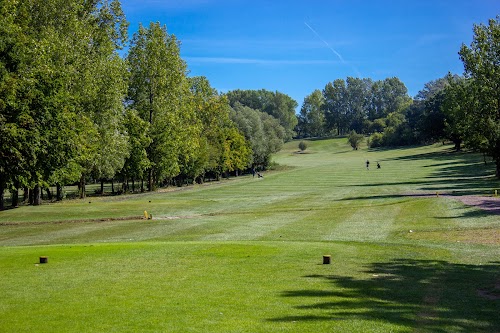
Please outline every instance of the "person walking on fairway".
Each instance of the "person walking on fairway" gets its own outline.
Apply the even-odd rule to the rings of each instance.
[[[366,162],[366,167],[368,171],[369,169],[369,165],[370,163],[368,159]]]

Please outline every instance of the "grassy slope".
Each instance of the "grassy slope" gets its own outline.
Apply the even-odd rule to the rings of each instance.
[[[500,232],[500,219],[437,193],[490,195],[500,184],[487,176],[492,173],[491,166],[484,166],[479,156],[451,153],[448,147],[438,146],[376,151],[351,151],[344,140],[311,141],[306,154],[296,154],[296,142],[288,144],[275,160],[288,167],[280,171],[266,173],[264,179],[245,177],[163,193],[101,198],[10,210],[0,213],[0,288],[4,291],[0,305],[0,330],[7,332],[99,331],[256,332],[317,332],[321,330],[387,332],[419,331],[423,332],[500,331],[500,301],[490,299],[500,278],[498,259],[500,252],[499,244],[491,241]],[[138,220],[145,209],[154,215],[153,221]],[[321,265],[322,254],[332,254],[332,265]],[[49,265],[35,265],[39,255],[49,256]],[[409,193],[431,193],[431,197],[413,197]],[[371,160],[372,170],[365,169],[366,159]],[[374,169],[375,161],[380,161],[382,169]]]

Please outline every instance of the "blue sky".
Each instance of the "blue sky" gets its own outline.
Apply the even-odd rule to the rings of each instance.
[[[500,0],[421,0],[417,1],[395,0],[363,1],[359,0],[304,1],[216,0],[122,0],[122,5],[130,25],[130,37],[136,31],[140,22],[147,27],[151,21],[165,24],[169,33],[175,35],[181,42],[181,56],[187,63],[190,76],[206,76],[213,87],[222,92],[237,89],[264,89],[283,92],[296,100],[300,107],[305,97],[316,89],[323,89],[326,84],[338,78],[359,77],[382,80],[388,77],[397,77],[407,86],[410,96],[414,96],[428,82],[444,76],[448,72],[463,74],[463,66],[458,55],[461,44],[471,45],[473,23],[484,23],[500,14]]]

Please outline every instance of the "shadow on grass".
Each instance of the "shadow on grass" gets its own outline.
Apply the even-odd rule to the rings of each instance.
[[[479,195],[492,194],[492,190],[500,188],[500,180],[495,177],[495,165],[491,162],[485,165],[481,154],[466,152],[455,152],[451,148],[443,151],[401,156],[393,158],[383,159],[384,164],[390,163],[390,161],[422,161],[425,163],[424,168],[431,168],[433,169],[427,177],[421,180],[414,180],[395,182],[385,182],[351,185],[352,186],[368,187],[389,186],[401,186],[408,185],[422,191],[441,191],[456,195]]]
[[[405,161],[428,160],[430,164],[423,166],[437,168],[437,171],[429,178],[489,178],[495,180],[499,180],[494,177],[495,173],[495,164],[491,160],[485,164],[483,156],[477,153],[465,152],[457,152],[452,149],[448,149],[444,151],[418,154],[397,157],[384,160],[384,161],[399,160]]]
[[[452,195],[439,193],[439,197],[453,198],[455,200],[463,202],[466,206],[475,207],[476,210],[461,211],[460,215],[442,217],[438,216],[434,217],[437,219],[450,220],[458,218],[477,218],[488,217],[494,215],[500,215],[500,201],[498,200],[484,198],[479,196],[485,193],[479,190],[474,191],[468,190],[466,191],[453,191]],[[428,193],[402,194],[395,194],[349,197],[338,200],[341,201],[352,201],[375,200],[400,199],[402,201],[412,200],[410,198],[435,198],[436,194],[429,192]],[[463,195],[478,195],[476,200],[472,201],[469,203],[465,203],[462,198]]]
[[[320,275],[303,276],[304,278],[321,280],[325,282],[320,290],[290,290],[282,292],[281,297],[301,299],[303,304],[295,307],[297,315],[267,319],[273,322],[355,320],[367,320],[373,322],[384,322],[427,332],[500,332],[500,262],[494,262],[484,265],[473,265],[459,264],[441,261],[397,259],[390,262],[370,264],[364,272],[366,278],[357,278],[350,276]]]

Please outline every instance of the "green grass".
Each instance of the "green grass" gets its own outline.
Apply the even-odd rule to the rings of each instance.
[[[264,174],[263,180],[247,176],[149,194],[95,198],[0,211],[0,332],[276,332],[500,332],[500,239],[500,217],[463,204],[444,194],[491,195],[500,183],[490,176],[495,173],[492,164],[484,165],[480,155],[452,152],[449,146],[440,145],[386,150],[351,150],[345,139],[309,141],[306,153],[298,154],[297,142],[290,142],[274,159],[282,167]],[[324,254],[332,255],[332,265],[321,265]],[[154,215],[154,220],[141,220],[144,210]],[[38,256],[48,256],[49,264],[38,264]],[[371,160],[372,170],[365,169],[366,159]],[[380,161],[382,169],[374,169],[375,161]]]

